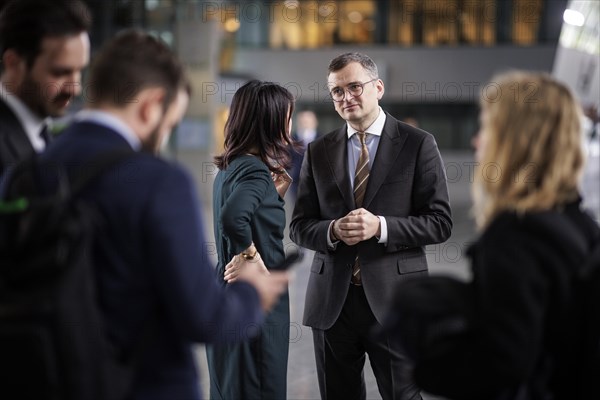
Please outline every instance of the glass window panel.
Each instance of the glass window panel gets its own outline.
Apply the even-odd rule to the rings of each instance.
[[[514,3],[513,8],[513,43],[521,45],[529,45],[537,43],[543,0],[513,0]]]

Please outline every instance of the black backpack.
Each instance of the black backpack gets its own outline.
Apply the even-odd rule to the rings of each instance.
[[[78,176],[68,177],[61,166],[41,165],[35,157],[16,165],[5,178],[0,206],[0,399],[70,400],[119,399],[124,397],[132,382],[135,356],[117,351],[109,343],[105,334],[102,314],[97,303],[93,266],[91,258],[93,234],[100,217],[90,205],[79,199],[78,195],[87,184],[104,171],[130,156],[132,152],[106,153],[80,170]],[[52,182],[50,193],[45,193],[43,182]]]

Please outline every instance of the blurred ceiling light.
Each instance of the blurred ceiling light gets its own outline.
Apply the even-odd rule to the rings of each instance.
[[[570,9],[566,9],[564,12],[563,17],[564,22],[571,25],[578,26],[580,26],[579,27],[584,25],[585,19],[584,15],[580,12],[575,10]]]
[[[292,8],[290,9],[298,8],[299,6],[299,1],[297,0],[288,0],[284,1],[284,6],[287,8]]]
[[[363,20],[363,16],[360,12],[356,11],[353,11],[348,14],[348,19],[353,23],[359,23]]]
[[[160,1],[158,0],[146,0],[145,3],[145,8],[148,10],[154,10],[159,7],[160,3]]]
[[[240,25],[240,21],[238,19],[234,18],[228,18],[224,23],[224,27],[226,31],[231,33],[235,32],[239,29]]]
[[[335,3],[331,3],[333,4],[328,4],[320,6],[318,10],[319,10],[319,14],[324,17],[333,17],[335,14]]]

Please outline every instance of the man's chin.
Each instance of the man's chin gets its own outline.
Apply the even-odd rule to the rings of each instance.
[[[345,111],[344,114],[344,119],[350,121],[356,120],[360,119],[360,116],[358,110],[357,111],[351,110],[353,111]]]
[[[361,109],[357,106],[353,107],[351,107],[343,109],[343,111],[344,115],[349,116],[357,116],[361,111]]]

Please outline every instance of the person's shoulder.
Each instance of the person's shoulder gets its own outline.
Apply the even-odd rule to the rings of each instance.
[[[576,203],[570,203],[564,206],[548,210],[522,212],[506,211],[499,213],[489,224],[482,237],[490,241],[505,241],[527,243],[532,246],[537,242],[547,248],[549,243],[553,249],[580,247],[577,242],[581,235],[576,221],[589,217],[581,211]]]
[[[15,129],[22,130],[22,126],[21,123],[12,109],[0,98],[0,121],[2,122],[0,125],[0,135],[11,132]]]
[[[485,231],[485,234],[498,237],[521,232],[534,233],[541,230],[546,230],[550,228],[555,231],[559,230],[561,224],[559,221],[560,213],[553,210],[541,211],[535,211],[519,212],[512,210],[505,210],[496,215],[489,224]]]
[[[249,154],[245,154],[237,157],[232,160],[224,171],[224,172],[229,178],[235,180],[241,177],[266,177],[270,179],[270,171],[266,164],[258,157]]]
[[[259,157],[249,154],[245,154],[237,157],[232,160],[229,165],[227,169],[230,170],[249,170],[270,171],[266,165]]]
[[[493,219],[486,228],[482,236],[484,238],[489,238],[493,240],[499,237],[505,236],[507,233],[517,231],[521,229],[523,224],[523,216],[518,215],[515,211],[503,211],[493,218]]]
[[[165,159],[146,152],[136,152],[134,155],[124,162],[123,167],[148,182],[155,184],[161,184],[161,182],[172,182],[174,181],[182,183],[192,184],[193,179],[189,171],[176,162]]]

